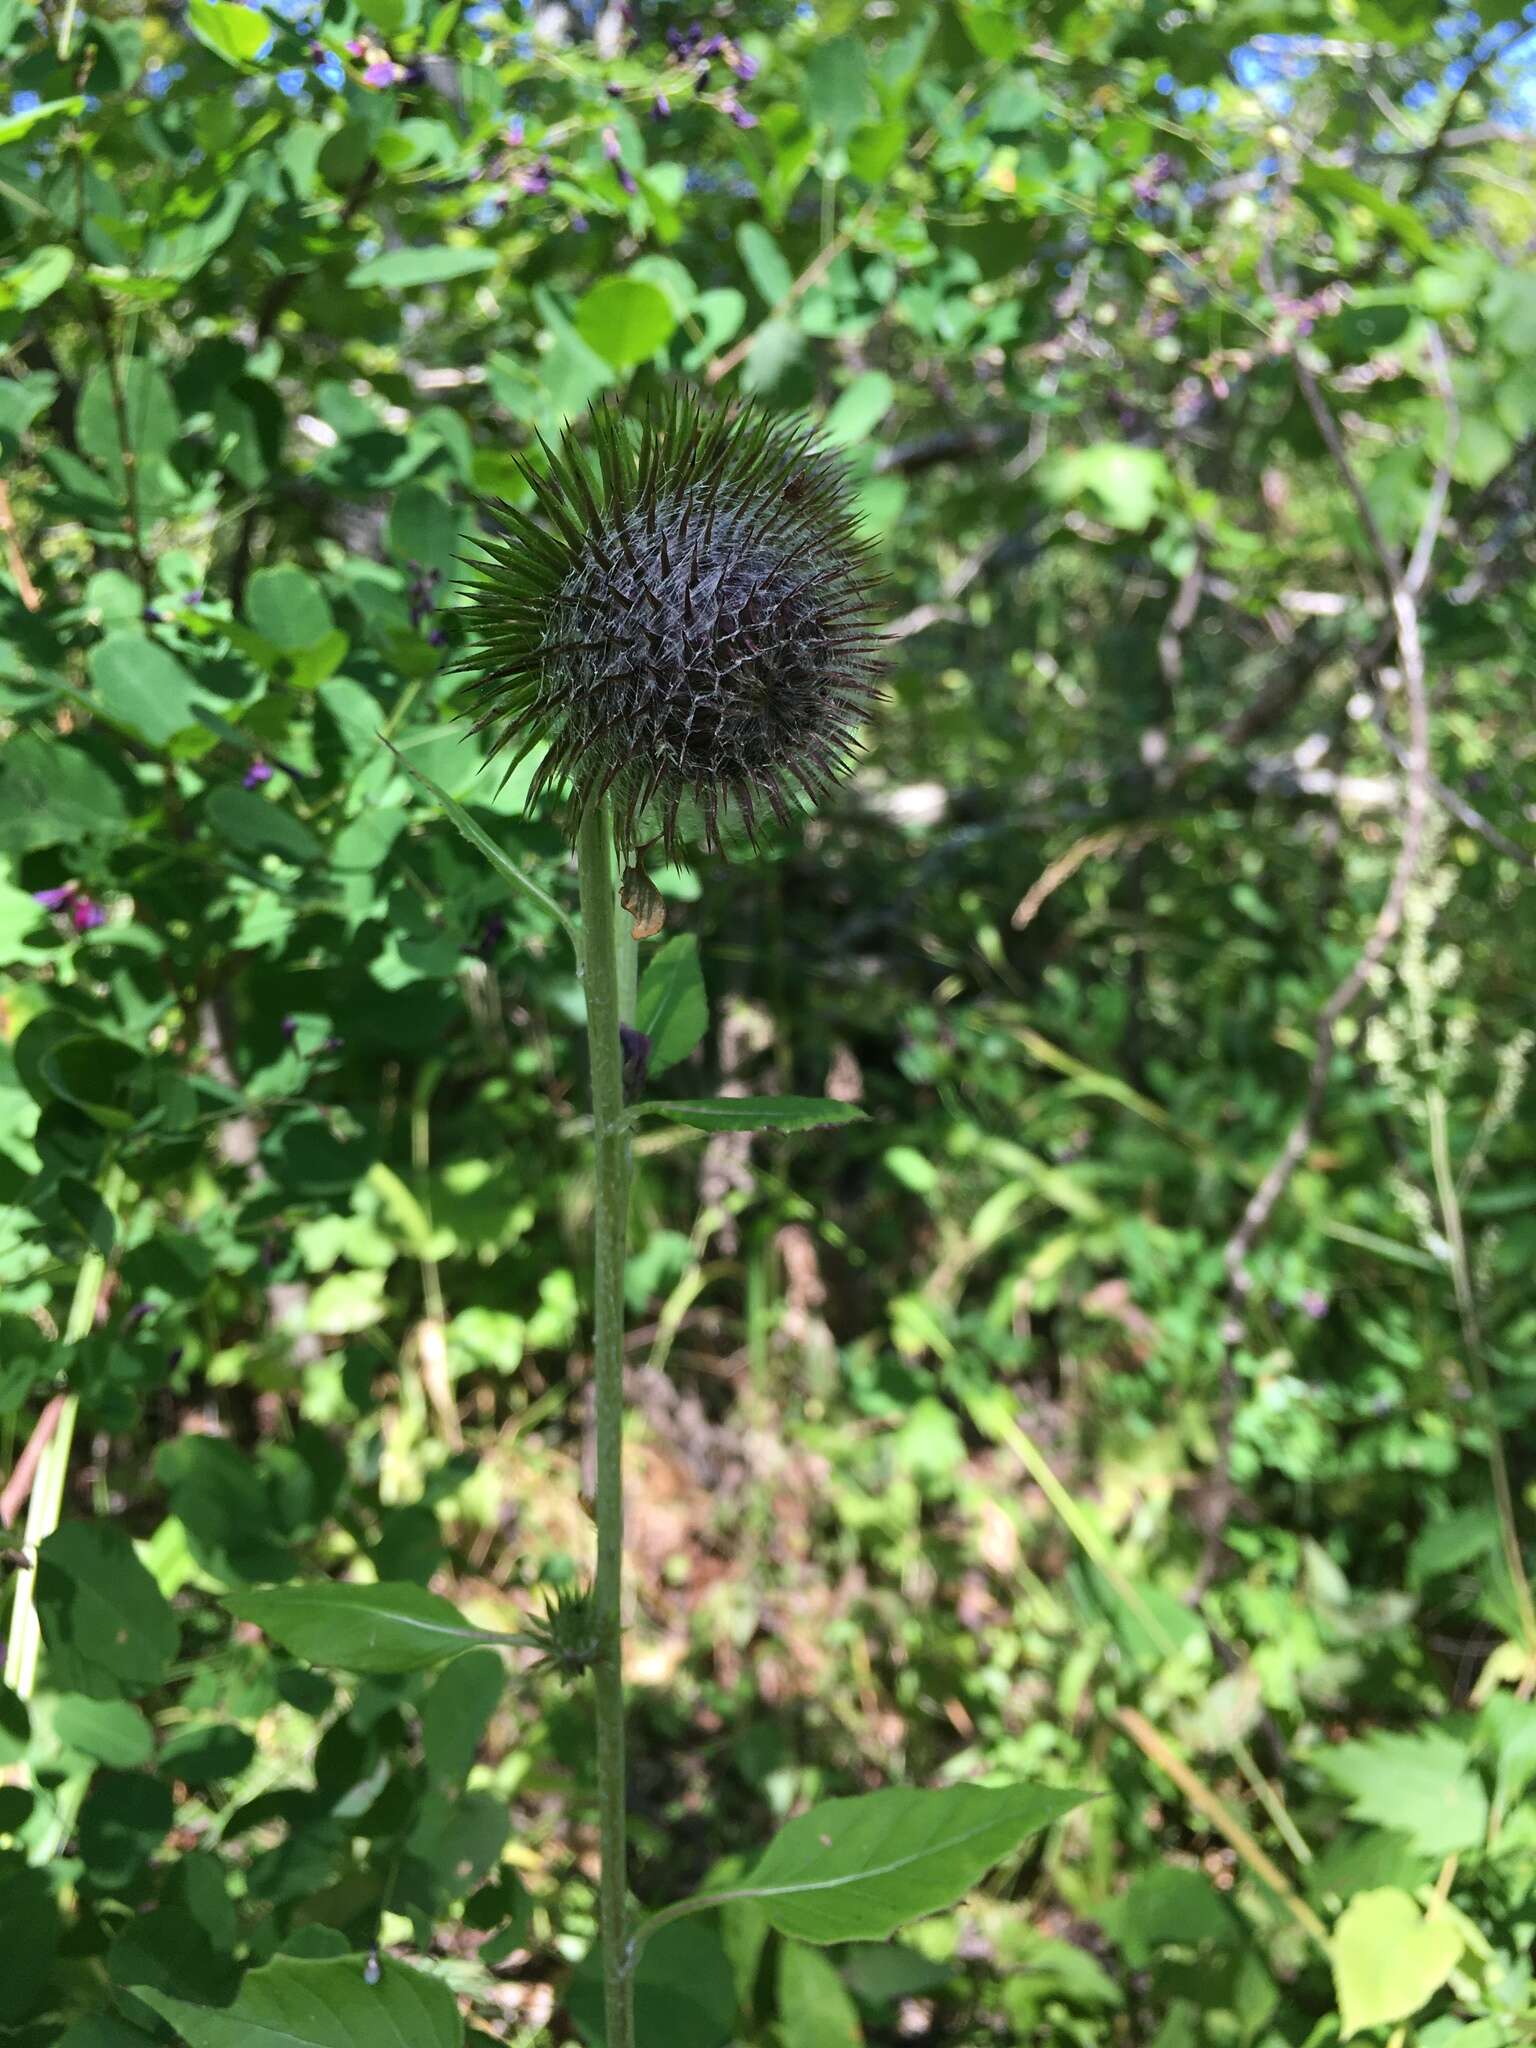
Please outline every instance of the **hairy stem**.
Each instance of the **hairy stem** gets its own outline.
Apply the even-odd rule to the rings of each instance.
[[[581,953],[586,999],[596,1167],[595,1247],[594,1258],[597,1561],[594,1594],[598,1649],[593,1673],[600,1817],[601,1864],[599,1913],[604,1982],[606,2048],[633,2048],[632,1987],[626,1964],[627,1928],[625,1750],[621,1604],[623,1535],[622,1450],[623,1400],[623,1291],[630,1145],[623,1123],[620,940],[610,812],[604,803],[589,806],[580,826],[578,853],[582,920]]]

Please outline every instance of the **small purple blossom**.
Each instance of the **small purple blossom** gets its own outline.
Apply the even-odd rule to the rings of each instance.
[[[270,781],[274,772],[272,767],[262,756],[257,756],[248,766],[242,778],[242,786],[248,790],[254,789]]]
[[[635,179],[622,160],[620,141],[614,128],[608,125],[603,132],[603,145],[605,156],[614,164],[619,182],[626,193],[633,195],[638,189]]]
[[[1144,167],[1131,184],[1131,194],[1136,203],[1146,205],[1154,203],[1163,186],[1174,179],[1177,168],[1172,157],[1166,152],[1159,152]]]
[[[725,112],[739,129],[751,129],[758,125],[758,116],[742,106],[733,93],[728,93],[723,95],[720,101],[721,110]]]
[[[535,165],[521,169],[516,174],[516,182],[524,193],[531,195],[543,195],[551,189],[552,177],[548,157],[541,157]]]
[[[106,911],[86,894],[77,895],[70,907],[70,918],[77,933],[83,933],[100,927],[106,923]]]
[[[67,907],[77,892],[78,885],[71,883],[33,892],[34,899],[41,907],[50,912],[57,912]]]
[[[513,115],[504,132],[504,139],[508,145],[515,148],[523,145],[525,134],[525,125],[521,115]]]
[[[390,87],[405,79],[407,74],[404,66],[387,57],[376,59],[368,64],[362,75],[362,84],[377,89]]]
[[[298,1028],[297,1019],[291,1015],[285,1015],[281,1023],[281,1034],[285,1042],[291,1043],[295,1040]]]
[[[727,42],[722,53],[726,65],[744,82],[750,82],[757,74],[759,68],[758,61],[750,55],[740,50],[734,44]]]
[[[1328,1295],[1314,1289],[1308,1289],[1301,1294],[1299,1304],[1304,1314],[1313,1320],[1319,1320],[1327,1315],[1330,1304]]]
[[[652,117],[658,121],[667,121],[671,115],[671,107],[667,95],[658,93],[653,100],[652,109]]]

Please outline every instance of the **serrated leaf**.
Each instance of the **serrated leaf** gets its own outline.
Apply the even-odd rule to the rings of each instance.
[[[367,1982],[365,1958],[359,1956],[317,1960],[282,1957],[246,1975],[234,2004],[220,2009],[196,2005],[147,1986],[133,1986],[134,1995],[169,2022],[190,2048],[380,2048],[395,2041],[413,2048],[461,2048],[464,2026],[448,1986],[392,1960],[383,1960],[377,1983]]]
[[[686,1057],[701,1041],[708,1024],[707,998],[698,957],[697,938],[692,934],[681,934],[667,941],[650,961],[638,989],[635,1026],[650,1038],[649,1072],[656,1075]]]
[[[1083,1803],[1084,1793],[1023,1785],[995,1788],[965,1785],[939,1790],[893,1788],[863,1797],[830,1801],[791,1821],[774,1840],[744,1883],[722,1897],[755,1902],[779,1933],[818,1945],[884,1938],[903,1925],[957,1903],[989,1869],[1028,1838]],[[708,1894],[688,1902],[688,1910],[705,1909],[713,1902]]]
[[[790,1096],[705,1099],[644,1103],[629,1112],[628,1121],[634,1123],[645,1117],[657,1117],[705,1131],[771,1129],[793,1131],[830,1127],[865,1120],[865,1112],[855,1105],[826,1098],[808,1098]]]
[[[263,1589],[225,1597],[224,1604],[236,1618],[254,1623],[290,1653],[317,1666],[365,1675],[403,1674],[426,1669],[477,1645],[506,1642],[509,1638],[471,1626],[448,1601],[411,1582],[364,1584],[328,1582]]]
[[[1409,1735],[1381,1731],[1320,1754],[1315,1761],[1322,1773],[1349,1796],[1352,1817],[1405,1833],[1426,1856],[1441,1857],[1482,1846],[1489,1816],[1487,1794],[1462,1742],[1438,1729],[1427,1728]]]
[[[1330,1948],[1344,2040],[1366,2029],[1405,2020],[1418,2011],[1447,1980],[1461,1956],[1464,1942],[1454,1926],[1445,1919],[1428,1919],[1410,1894],[1390,1887],[1359,1893],[1339,1918]]]

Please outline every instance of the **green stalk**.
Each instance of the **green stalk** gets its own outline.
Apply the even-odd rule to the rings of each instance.
[[[620,1021],[620,939],[609,806],[606,802],[589,805],[582,818],[577,846],[582,920],[581,959],[585,987],[596,1172],[594,1235],[594,1361],[596,1404],[596,1490],[597,1558],[594,1593],[597,1652],[593,1670],[600,1832],[599,1925],[604,1982],[605,2048],[633,2048],[632,1986],[627,1966],[626,1799],[621,1597],[623,1538],[622,1447],[623,1409],[623,1282],[627,1229],[629,1139],[625,1129]]]
[[[38,1547],[58,1528],[79,1405],[77,1395],[67,1394],[53,1432],[39,1458],[29,1497],[22,1544],[24,1555],[31,1561],[17,1572],[4,1673],[5,1684],[22,1700],[28,1700],[34,1691],[41,1638],[35,1603]],[[107,1265],[106,1257],[93,1247],[82,1259],[64,1333],[64,1344],[71,1348],[83,1341],[92,1329]],[[121,1182],[119,1169],[110,1168],[102,1191],[108,1208],[114,1208]]]

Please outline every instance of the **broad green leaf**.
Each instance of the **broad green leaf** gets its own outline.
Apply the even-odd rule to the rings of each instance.
[[[164,745],[179,733],[198,724],[198,706],[204,695],[195,680],[173,653],[141,631],[130,629],[115,632],[93,648],[88,659],[89,674],[104,716],[136,733],[153,745]]]
[[[467,1777],[490,1718],[506,1687],[506,1671],[501,1659],[492,1649],[476,1649],[456,1658],[443,1669],[433,1681],[421,1708],[423,1755],[429,1771],[438,1778],[458,1785]]]
[[[179,1630],[174,1614],[120,1526],[99,1522],[65,1522],[40,1545],[37,1599],[47,1681],[57,1690],[98,1699],[137,1698],[161,1685],[179,1646]]]
[[[386,738],[384,743],[409,775],[426,790],[464,838],[482,854],[502,878],[531,898],[565,930],[573,945],[579,945],[576,924],[553,898],[521,871],[462,807]]]
[[[229,0],[189,0],[188,25],[204,44],[227,61],[242,68],[252,62],[272,34],[272,26],[261,11]]]
[[[1021,1785],[996,1789],[965,1785],[939,1790],[892,1788],[868,1796],[830,1801],[791,1821],[776,1837],[745,1882],[727,1896],[755,1901],[779,1933],[819,1945],[883,1938],[905,1924],[958,1902],[990,1868],[1026,1840],[1081,1804],[1085,1793]],[[688,1902],[687,1910],[707,1909],[712,1899],[705,1894]]]
[[[63,1744],[115,1769],[130,1769],[147,1761],[154,1749],[153,1732],[144,1717],[128,1700],[100,1699],[69,1693],[57,1701],[53,1716],[53,1730]]]
[[[455,573],[455,560],[461,545],[460,512],[440,492],[424,482],[412,482],[400,492],[391,510],[388,531],[390,549],[398,561],[408,565],[415,562],[424,570],[436,570],[441,579],[436,595],[439,599],[446,595]]]
[[[1443,1986],[1461,1957],[1464,1942],[1455,1927],[1444,1919],[1428,1919],[1410,1895],[1393,1887],[1358,1893],[1342,1914],[1334,1931],[1331,1954],[1344,2040],[1368,2028],[1388,2025],[1411,2017]]]
[[[226,1597],[224,1603],[237,1618],[252,1622],[292,1654],[318,1666],[360,1674],[402,1674],[428,1668],[475,1646],[509,1639],[471,1626],[448,1601],[410,1582],[363,1584],[327,1582],[257,1590]]]
[[[634,1982],[636,2048],[724,2048],[738,2038],[738,2002],[730,1964],[714,1925],[689,1919],[662,1929],[640,1952]],[[595,1946],[574,1976],[568,1996],[569,2013],[588,2048],[607,2048],[599,1960]]]
[[[1086,495],[1102,517],[1115,527],[1128,532],[1141,531],[1150,523],[1172,478],[1166,458],[1159,450],[1106,442],[1064,454],[1040,468],[1041,481],[1049,496],[1061,503]]]
[[[223,2008],[201,2007],[148,1986],[133,1986],[134,1995],[172,2025],[189,2048],[397,2048],[460,2048],[464,2029],[453,1994],[444,1983],[390,1959],[382,1960],[377,1983],[367,1982],[365,1957],[350,1956],[317,1961],[282,1956],[247,1975],[233,2004]]]
[[[174,447],[182,427],[171,384],[161,367],[137,357],[120,366],[122,413],[120,421],[112,379],[103,363],[95,363],[83,379],[76,410],[76,430],[81,450],[116,478],[121,477],[124,422],[129,446],[136,452],[141,491],[146,482],[145,466],[156,463]]]
[[[583,340],[615,368],[629,368],[648,360],[669,340],[677,325],[677,315],[667,294],[656,285],[632,276],[604,278],[585,295],[576,312],[576,328]]]
[[[857,127],[874,107],[867,74],[867,62],[863,42],[847,34],[816,42],[806,65],[804,93],[805,109],[811,120],[825,124],[835,139],[842,140]]]
[[[1481,1780],[1471,1766],[1466,1745],[1438,1728],[1426,1727],[1414,1733],[1378,1732],[1318,1754],[1313,1760],[1317,1768],[1349,1797],[1352,1817],[1404,1833],[1425,1855],[1441,1857],[1481,1847],[1486,1832],[1489,1800]]]
[[[894,401],[896,388],[890,377],[879,371],[866,371],[855,378],[842,393],[829,412],[822,431],[822,438],[832,446],[853,446],[863,441],[882,420]]]
[[[298,567],[286,564],[263,568],[251,576],[245,599],[245,614],[252,627],[281,652],[290,653],[313,646],[331,632],[335,620],[322,588],[314,577]]]
[[[859,2048],[865,2038],[857,2009],[834,1966],[818,1949],[788,1941],[780,1948],[777,1985],[779,2017],[787,2048]]]
[[[351,271],[345,282],[354,289],[376,286],[388,289],[409,289],[448,282],[494,269],[496,258],[494,252],[481,246],[440,246],[394,249],[365,260]]]
[[[645,1117],[658,1117],[702,1130],[747,1130],[770,1129],[793,1131],[830,1127],[865,1120],[865,1112],[855,1105],[830,1099],[791,1097],[744,1097],[641,1103],[628,1113],[631,1124]]]
[[[651,1039],[649,1073],[658,1074],[687,1056],[700,1043],[708,1024],[707,998],[698,958],[697,938],[692,934],[681,934],[665,942],[650,962],[641,981],[637,997],[635,1025]]]

